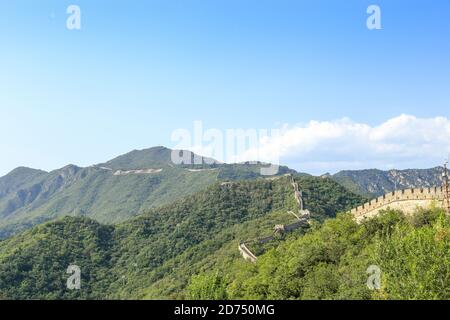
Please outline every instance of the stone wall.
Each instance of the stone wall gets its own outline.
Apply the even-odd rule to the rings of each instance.
[[[238,247],[239,250],[241,254],[245,260],[248,260],[252,262],[256,262],[257,258],[246,246],[244,243],[241,243]]]
[[[353,209],[351,212],[354,216],[357,222],[359,222],[363,220],[377,215],[380,211],[388,208],[401,210],[407,213],[414,211],[418,207],[428,207],[433,203],[439,206],[442,206],[444,195],[444,191],[442,187],[437,187],[433,188],[423,188],[399,190],[384,195],[368,202],[363,205]]]

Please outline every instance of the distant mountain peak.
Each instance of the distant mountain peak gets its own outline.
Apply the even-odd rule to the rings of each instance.
[[[60,175],[67,176],[72,176],[76,174],[81,170],[84,168],[71,164],[69,164],[60,169],[53,171],[59,173]]]
[[[169,166],[174,166],[172,159],[173,152],[178,152],[180,159],[186,157],[188,152],[190,159],[179,164],[187,165],[191,164],[195,165],[199,164],[203,165],[208,164],[216,164],[220,163],[216,160],[198,155],[188,150],[173,150],[163,146],[157,146],[155,147],[132,151],[119,156],[105,163],[97,165],[113,169],[114,170],[127,170],[150,169],[157,169]]]
[[[46,173],[45,171],[28,167],[22,166],[20,166],[14,169],[6,175],[28,174],[45,173]]]
[[[83,168],[73,164],[68,164],[70,165],[67,165],[63,167],[60,169],[58,170],[78,170]]]

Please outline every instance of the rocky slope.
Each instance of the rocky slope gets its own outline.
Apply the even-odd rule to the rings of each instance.
[[[369,170],[342,171],[330,177],[350,190],[359,194],[370,197],[376,197],[395,190],[409,188],[433,187],[442,185],[442,167],[435,167],[437,168],[425,169],[389,170],[390,171],[385,171],[373,169]]]

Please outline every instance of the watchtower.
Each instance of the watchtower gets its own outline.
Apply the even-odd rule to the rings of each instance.
[[[443,181],[443,185],[444,201],[443,206],[446,211],[447,214],[450,214],[450,197],[449,178],[447,165],[448,165],[447,161],[444,165],[444,169],[442,175]]]

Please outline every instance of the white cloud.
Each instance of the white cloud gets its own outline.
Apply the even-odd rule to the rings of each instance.
[[[264,136],[260,138],[260,142],[257,147],[249,149],[240,155],[239,160],[246,161],[255,159],[264,161],[270,159],[279,158],[281,164],[286,164],[298,170],[317,174],[347,169],[378,168],[382,169],[397,168],[428,167],[440,165],[450,155],[450,120],[444,117],[426,118],[419,118],[409,115],[400,115],[376,126],[355,122],[346,118],[334,121],[311,121],[305,125],[289,126],[284,126],[279,137]]]

